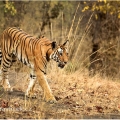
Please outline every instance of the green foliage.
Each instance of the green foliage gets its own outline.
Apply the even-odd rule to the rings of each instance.
[[[4,11],[5,13],[9,13],[14,16],[17,12],[15,8],[14,3],[13,1],[5,1]]]
[[[119,16],[117,17],[120,18],[120,11],[119,13],[120,9],[120,1],[111,1],[101,0],[97,0],[99,1],[94,1],[84,2],[84,9],[83,7],[82,12],[84,12],[88,10],[95,11],[96,12],[95,17],[97,20],[98,18],[97,12],[100,12],[106,14],[115,15]]]

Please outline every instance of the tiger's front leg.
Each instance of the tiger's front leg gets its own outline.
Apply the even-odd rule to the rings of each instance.
[[[46,102],[55,103],[56,101],[56,100],[53,95],[47,81],[45,76],[44,73],[39,70],[37,72],[36,70],[37,79],[39,83],[40,87],[41,86],[44,93],[43,98]]]
[[[29,97],[36,98],[36,95],[34,93],[34,88],[36,81],[36,75],[34,71],[34,70],[31,69],[30,76],[30,80],[27,91],[26,92],[26,96]]]

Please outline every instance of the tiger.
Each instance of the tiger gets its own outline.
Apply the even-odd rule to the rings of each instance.
[[[13,65],[11,64],[17,60],[15,59],[17,59],[30,68],[30,81],[28,85],[28,87],[25,93],[25,95],[29,97],[33,95],[34,93],[34,87],[37,79],[43,91],[43,99],[47,102],[56,102],[56,100],[48,84],[46,77],[46,72],[47,64],[52,58],[58,65],[58,67],[63,68],[67,64],[68,60],[68,45],[67,45],[69,40],[66,40],[63,44],[57,45],[56,41],[52,41],[47,38],[43,36],[40,38],[38,38],[28,34],[21,29],[16,27],[10,27],[6,29],[5,29],[2,34],[1,36],[0,57],[1,68],[0,71],[1,77],[0,82],[1,80],[1,85],[3,86],[4,90],[10,90],[11,88],[8,78],[8,74],[9,68]]]

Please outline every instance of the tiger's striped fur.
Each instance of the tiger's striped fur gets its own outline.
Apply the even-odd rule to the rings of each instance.
[[[17,58],[23,63],[28,66],[29,66],[31,70],[30,75],[30,82],[27,90],[26,93],[27,96],[31,96],[32,93],[33,95],[33,89],[35,85],[36,79],[37,79],[44,92],[44,99],[47,101],[55,101],[55,100],[54,96],[53,96],[50,88],[44,75],[46,72],[47,62],[49,62],[51,58],[52,59],[57,62],[58,62],[58,67],[59,67],[63,68],[68,61],[68,55],[66,45],[67,41],[62,45],[57,46],[56,43],[57,42],[53,42],[46,38],[45,37],[41,38],[36,38],[28,34],[22,30],[18,28],[12,27],[14,28],[9,28],[5,30],[4,31],[1,38],[0,60],[1,64],[1,71],[0,71],[2,76],[1,81],[2,84],[5,89],[9,89],[10,87],[10,85],[8,79],[8,70],[10,67],[13,61]]]

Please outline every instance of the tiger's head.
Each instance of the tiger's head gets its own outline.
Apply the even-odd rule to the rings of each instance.
[[[53,48],[55,48],[50,56],[50,59],[52,59],[57,62],[58,62],[58,67],[63,68],[64,68],[64,67],[68,61],[68,50],[67,46],[68,40],[61,45],[58,45],[58,47],[54,41],[53,44]]]

